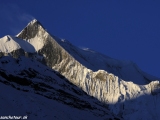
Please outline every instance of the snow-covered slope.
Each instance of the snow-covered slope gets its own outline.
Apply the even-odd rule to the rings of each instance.
[[[0,52],[6,53],[10,53],[11,52],[19,49],[23,49],[25,52],[29,52],[34,53],[35,51],[35,49],[32,45],[25,41],[18,38],[7,35],[8,36],[4,36],[4,37],[0,39]]]
[[[87,94],[96,98],[104,104],[108,105],[107,109],[115,115],[120,118],[127,120],[138,119],[145,120],[160,119],[158,112],[160,107],[158,104],[159,98],[160,100],[159,93],[159,87],[160,89],[159,79],[148,74],[140,70],[133,62],[127,61],[122,61],[114,59],[91,50],[87,49],[83,50],[76,47],[64,39],[62,40],[54,36],[49,34],[45,29],[37,20],[32,20],[17,36],[18,38],[27,42],[34,47],[35,51],[32,56],[27,56],[37,60],[44,64],[53,69],[62,75],[68,80],[79,88],[86,92]],[[102,107],[101,109],[106,109],[106,107]],[[16,55],[21,57],[21,54]]]
[[[94,120],[101,119],[112,119],[116,118],[108,109],[107,105],[101,103],[96,99],[87,95],[87,94],[77,87],[69,82],[63,76],[44,65],[32,59],[23,57],[16,59],[7,56],[0,58],[0,92],[0,112],[1,116],[26,116],[27,114],[29,120],[54,120],[52,119],[62,120],[60,119],[66,120],[70,119],[73,120],[77,119],[81,120],[94,119]]]

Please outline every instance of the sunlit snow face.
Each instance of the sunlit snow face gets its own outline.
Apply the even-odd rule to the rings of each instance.
[[[6,53],[13,52],[11,51],[17,50],[21,48],[26,52],[35,52],[35,48],[29,43],[21,39],[7,35],[8,36],[4,36],[4,37],[0,39],[0,51]]]

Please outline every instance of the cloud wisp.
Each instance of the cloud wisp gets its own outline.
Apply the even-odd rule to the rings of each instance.
[[[0,22],[0,26],[2,27],[1,30],[4,30],[5,28],[4,35],[6,31],[10,32],[7,34],[11,34],[14,35],[21,31],[25,25],[29,22],[35,18],[31,15],[27,13],[26,13],[21,9],[20,8],[18,5],[14,4],[1,4],[0,7],[0,16],[2,16],[1,18],[2,22]],[[2,32],[3,34],[3,31]]]

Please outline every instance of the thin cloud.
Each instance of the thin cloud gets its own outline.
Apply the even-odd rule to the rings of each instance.
[[[2,16],[2,20],[1,18],[2,22],[0,23],[0,27],[1,26],[5,27],[6,31],[8,30],[9,34],[13,34],[14,35],[21,31],[25,25],[29,22],[35,18],[31,15],[27,13],[23,12],[22,8],[21,10],[20,7],[18,5],[14,4],[1,4],[0,7],[0,16]]]
[[[28,14],[24,13],[20,16],[20,20],[23,21],[27,21],[28,22],[36,18],[34,18],[34,17]]]

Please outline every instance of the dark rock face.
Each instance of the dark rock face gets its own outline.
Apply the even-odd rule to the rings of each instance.
[[[25,56],[25,53],[23,49],[20,49],[13,51],[9,54],[12,54],[10,55],[14,57],[12,58],[18,58],[20,56]]]
[[[19,49],[15,50],[9,53],[6,53],[0,52],[0,57],[5,56],[12,56],[14,58],[18,58],[20,56],[25,56],[25,53],[23,49]],[[27,57],[27,56],[26,55],[26,57]]]
[[[68,58],[68,54],[58,45],[54,39],[49,36],[48,37],[43,48],[41,50],[40,49],[38,53],[40,54],[44,54],[45,56],[45,58],[44,58],[46,62],[47,66],[52,67],[56,64],[61,62],[63,60],[67,58]]]
[[[45,64],[51,68],[57,64],[61,63],[63,61],[61,60],[70,61],[70,55],[58,44],[54,38],[55,37],[53,37],[45,31],[45,30],[42,26],[40,22],[36,21],[35,22],[28,24],[28,26],[23,29],[25,30],[21,30],[23,31],[18,35],[18,39],[19,38],[26,40],[34,38],[36,36],[38,36],[42,38],[44,45],[41,49],[37,51],[37,55],[43,56],[43,58],[44,59],[40,60],[43,64]],[[33,57],[33,55],[30,56],[26,55],[29,57]],[[63,69],[60,71],[64,71]],[[47,33],[47,35],[45,34]]]
[[[37,22],[31,23],[26,27],[25,27],[21,33],[22,34],[19,34],[18,38],[25,39],[25,40],[29,39],[34,38],[37,33],[37,32],[41,26],[42,26],[40,22],[36,21]]]
[[[28,26],[24,28],[24,30],[18,35],[18,39],[19,38],[26,40],[34,38],[36,36],[40,36],[42,38],[44,45],[42,48],[43,49],[38,50],[36,54],[43,57],[43,59],[42,60],[38,60],[40,61],[44,64],[45,64],[50,67],[52,68],[55,64],[60,63],[62,60],[67,58],[67,54],[66,54],[65,50],[62,49],[58,44],[45,30],[42,26],[40,22],[36,21],[35,22],[28,24]],[[28,57],[33,57],[33,55],[28,55],[28,53],[26,53]],[[48,35],[46,36],[45,37],[46,32]],[[34,59],[36,59],[35,57]]]

